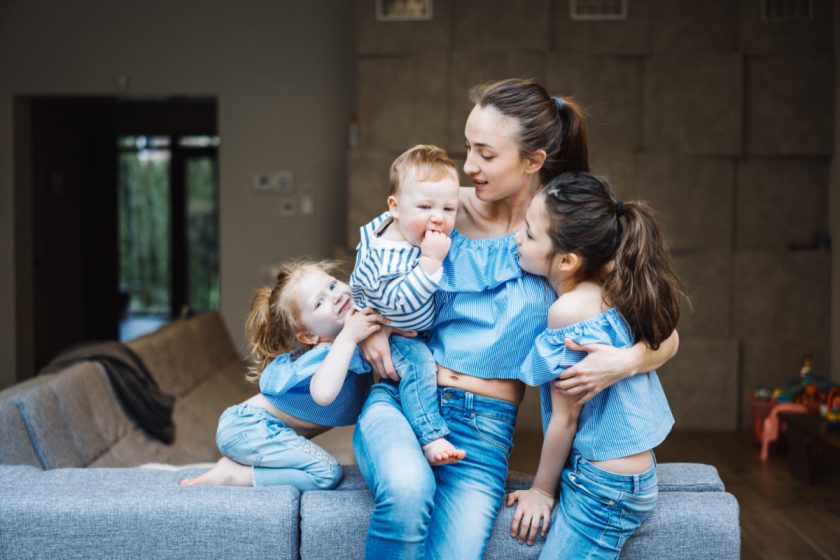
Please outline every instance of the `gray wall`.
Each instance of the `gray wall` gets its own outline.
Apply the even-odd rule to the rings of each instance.
[[[386,165],[397,153],[417,142],[437,143],[463,158],[463,125],[468,112],[467,89],[479,81],[515,76],[537,77],[554,95],[575,96],[589,108],[593,171],[610,177],[620,197],[649,199],[663,215],[679,270],[693,301],[680,325],[681,353],[661,373],[680,428],[727,429],[749,424],[748,396],[756,384],[777,385],[797,374],[803,354],[812,353],[823,372],[828,369],[829,351],[831,253],[827,251],[790,251],[788,245],[812,243],[813,233],[829,231],[829,171],[834,154],[835,60],[832,46],[834,22],[832,0],[815,0],[813,22],[767,23],[759,19],[760,0],[631,0],[627,22],[572,22],[567,0],[465,0],[435,2],[433,22],[377,23],[373,16],[375,0],[356,1],[356,45],[361,146],[349,152],[348,240],[357,240],[357,227],[384,207]],[[521,413],[520,426],[538,427],[533,392]],[[834,216],[840,216],[835,195]]]
[[[345,165],[348,116],[354,106],[353,5],[341,0],[328,1],[253,0],[246,3],[191,1],[167,2],[156,0],[141,2],[94,0],[68,2],[30,0],[0,2],[0,249],[0,388],[14,382],[15,340],[14,239],[12,145],[12,96],[16,94],[114,94],[116,75],[130,75],[130,94],[208,94],[217,97],[220,138],[221,309],[228,327],[241,346],[243,321],[253,287],[269,280],[266,269],[275,262],[305,253],[328,257],[343,242]],[[315,215],[309,218],[280,219],[277,197],[252,192],[252,175],[283,169],[292,170],[298,183],[311,183],[315,189]]]

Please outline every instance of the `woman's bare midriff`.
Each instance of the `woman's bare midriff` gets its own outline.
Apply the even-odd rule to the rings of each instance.
[[[510,402],[517,405],[521,403],[524,396],[525,387],[523,383],[514,379],[483,379],[453,371],[445,367],[438,365],[437,376],[438,387],[452,387],[476,394]]]
[[[639,453],[621,458],[602,461],[591,461],[591,464],[597,468],[611,473],[628,475],[645,473],[652,466],[652,455],[650,451],[645,451]]]
[[[272,404],[260,393],[245,401],[245,403],[265,409],[271,414],[293,429],[300,435],[307,438],[312,438],[330,429],[329,427],[320,425],[296,418],[287,414]]]

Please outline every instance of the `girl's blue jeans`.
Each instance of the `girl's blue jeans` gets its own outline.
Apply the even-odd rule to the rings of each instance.
[[[617,559],[623,545],[653,510],[658,498],[658,484],[655,459],[650,469],[643,473],[634,475],[625,475],[608,472],[596,467],[573,450],[562,475],[559,502],[553,513],[551,526],[540,559]]]
[[[466,458],[455,464],[432,467],[425,458],[420,445],[402,411],[399,390],[393,385],[381,383],[374,386],[358,421],[354,435],[354,451],[362,474],[374,496],[374,508],[367,534],[366,559],[481,559],[504,496],[508,457],[511,450],[517,406],[511,403],[443,386],[437,390],[441,414],[451,431],[448,438],[455,447],[466,450]]]
[[[437,365],[431,352],[422,338],[409,338],[395,335],[390,338],[392,359],[396,370],[400,376],[399,388],[402,410],[416,436],[422,446],[449,434],[449,430],[438,409],[437,394]]]
[[[220,417],[216,438],[217,445],[222,454],[239,463],[252,466],[254,486],[290,485],[302,490],[331,489],[339,483],[343,474],[341,467],[333,457],[318,445],[299,435],[291,428],[263,408],[247,404],[241,404],[227,408]]]

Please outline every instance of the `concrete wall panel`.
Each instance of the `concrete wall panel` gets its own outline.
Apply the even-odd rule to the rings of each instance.
[[[638,55],[648,53],[649,11],[649,0],[628,1],[628,19],[616,21],[589,21],[571,20],[568,0],[555,0],[554,7],[552,38],[552,47],[555,51],[566,53]]]
[[[736,39],[738,26],[737,11],[737,4],[731,0],[704,0],[700,2],[693,0],[650,0],[649,30],[650,48],[652,52],[732,52],[736,50]]]
[[[447,135],[447,90],[446,86],[448,63],[447,56],[442,54],[432,54],[400,58],[371,59],[359,61],[358,98],[361,138],[361,146],[366,149],[390,150],[399,153],[418,143],[444,145]]]
[[[627,198],[637,198],[648,201],[658,213],[674,250],[700,250],[711,249],[725,253],[730,251],[732,239],[733,194],[734,164],[726,160],[651,156],[639,156],[637,160],[633,184]]]
[[[732,430],[736,428],[737,411],[739,347],[737,341],[732,339],[716,339],[697,338],[681,342],[679,353],[658,372],[676,422],[674,430]]]
[[[356,0],[356,49],[358,54],[365,55],[397,54],[447,51],[451,45],[451,20],[452,6],[451,2],[435,2],[433,8],[433,16],[432,20],[412,21],[377,21],[375,12],[376,0]]]
[[[747,63],[746,104],[746,150],[749,155],[780,156],[829,156],[833,153],[834,77],[834,58],[831,54],[819,55],[791,55],[749,59]]]
[[[354,249],[359,240],[359,228],[383,212],[387,210],[387,198],[389,194],[388,174],[391,163],[399,153],[394,153],[358,150],[353,150],[348,153],[347,234],[347,248]]]
[[[574,55],[550,54],[547,60],[547,77],[545,85],[552,95],[575,97],[587,111],[587,123],[591,148],[594,153],[605,147],[637,151],[642,141],[643,104],[642,69],[642,59],[611,57],[601,57]]]
[[[681,153],[697,155],[740,155],[742,148],[742,58],[736,54],[656,55],[645,60],[645,106],[644,141],[645,149],[657,153]]]
[[[761,2],[757,0],[741,0],[739,8],[739,51],[747,54],[830,52],[832,48],[833,7],[832,0],[813,0],[813,20],[783,22],[779,21],[763,21],[761,15]]]
[[[748,160],[737,165],[736,210],[736,225],[735,234],[736,248],[740,250],[786,250],[789,245],[805,245],[813,243],[817,234],[828,235],[828,214],[829,162]]]
[[[507,0],[456,0],[454,8],[454,47],[456,51],[543,51],[549,48],[549,0],[521,0],[514,2]]]
[[[676,272],[682,282],[689,301],[683,308],[678,328],[681,336],[681,340],[693,340],[697,338],[718,338],[731,336],[732,274],[732,254],[722,251],[704,251],[690,254],[677,254],[673,256]]]

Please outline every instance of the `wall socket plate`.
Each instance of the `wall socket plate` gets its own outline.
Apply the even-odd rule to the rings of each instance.
[[[292,196],[285,195],[281,198],[279,206],[279,213],[281,217],[286,218],[290,218],[296,216],[298,212],[298,202],[296,198]]]

